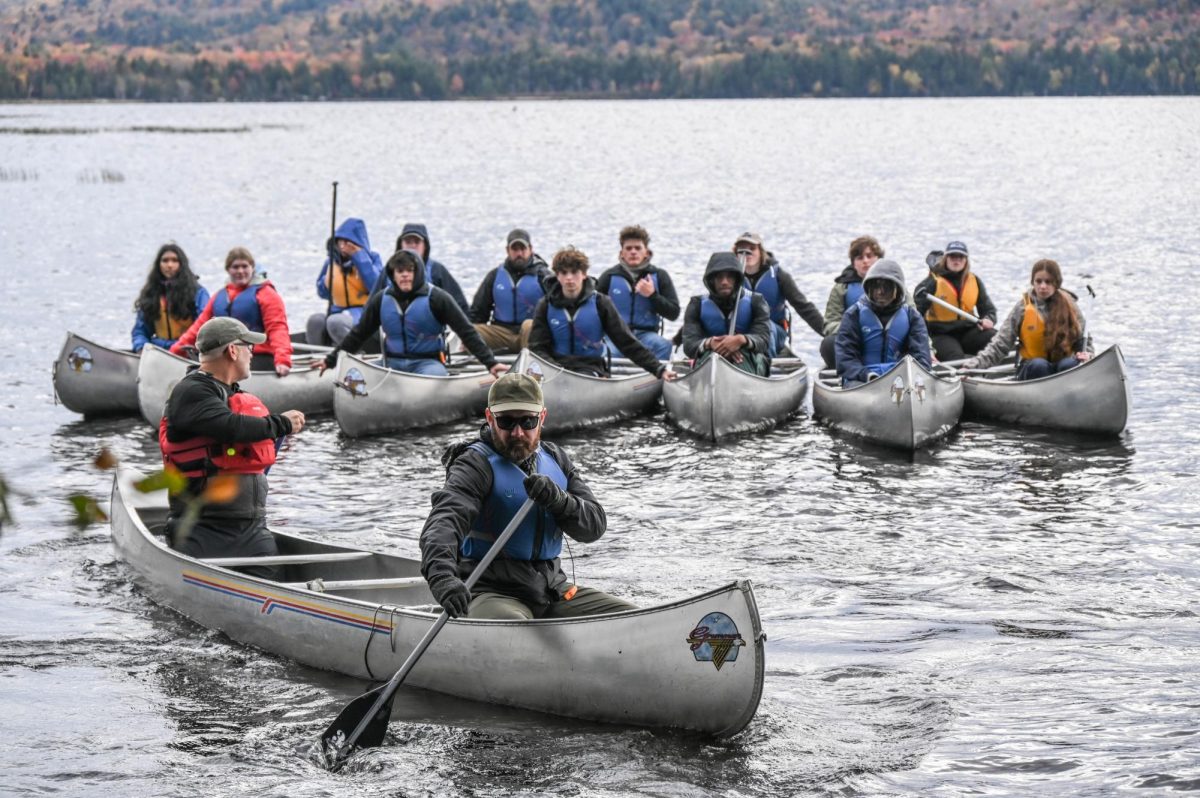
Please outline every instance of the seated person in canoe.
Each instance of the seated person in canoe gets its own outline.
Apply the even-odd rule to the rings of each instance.
[[[836,335],[846,311],[857,302],[862,295],[862,281],[872,265],[885,255],[884,250],[875,237],[864,235],[851,242],[849,249],[850,262],[837,277],[828,297],[823,320],[823,338],[820,349],[826,368],[835,367],[835,345]]]
[[[485,275],[474,296],[469,314],[483,340],[496,352],[516,353],[527,346],[533,311],[544,295],[543,281],[551,276],[545,261],[533,251],[528,232],[522,229],[513,229],[507,236],[507,257],[503,263]]]
[[[201,314],[169,350],[174,354],[181,355],[196,342],[199,329],[208,319],[216,317],[232,317],[238,319],[252,332],[266,334],[265,342],[255,344],[251,368],[257,370],[274,369],[279,376],[285,376],[290,372],[292,364],[292,348],[284,302],[270,281],[257,272],[254,257],[245,247],[235,247],[226,255],[225,268],[230,281],[214,294]]]
[[[314,365],[322,372],[335,364],[338,351],[359,352],[366,341],[382,329],[385,363],[393,370],[430,376],[447,376],[447,358],[446,325],[455,331],[473,355],[497,376],[507,370],[507,365],[497,363],[495,357],[461,309],[445,291],[427,283],[424,265],[415,252],[400,250],[389,259],[384,270],[390,282],[388,288],[370,297],[359,321],[336,348]]]
[[[966,244],[960,241],[951,241],[931,266],[929,275],[917,285],[913,292],[915,306],[924,316],[936,356],[940,361],[956,361],[977,353],[985,347],[995,334],[996,310],[981,279],[972,270]],[[929,297],[934,297],[978,318],[978,323],[937,303]]]
[[[655,376],[670,380],[677,376],[634,336],[609,297],[596,291],[595,281],[587,276],[590,261],[581,250],[568,246],[555,254],[552,260],[553,278],[545,283],[546,295],[536,306],[528,347],[535,353],[571,371],[598,377],[611,377],[609,350],[604,339],[609,338],[636,364]]]
[[[1072,293],[1062,288],[1062,272],[1055,260],[1041,259],[1032,266],[1031,287],[1014,306],[986,348],[963,364],[964,369],[987,368],[1000,362],[1015,347],[1017,351],[1018,364],[1016,380],[1036,379],[1068,370],[1091,358],[1094,351],[1090,337],[1086,333],[1085,321]]]
[[[880,376],[906,355],[910,355],[927,370],[932,364],[927,328],[921,315],[906,301],[903,270],[894,260],[878,260],[869,270],[863,282],[863,294],[845,313],[837,334],[835,347],[837,371],[845,387],[860,385]]]
[[[716,252],[710,257],[703,280],[708,292],[706,296],[692,296],[686,309],[682,331],[682,347],[686,356],[696,360],[697,367],[715,352],[740,369],[761,376],[769,374],[769,350],[772,332],[768,304],[762,295],[743,288],[744,279],[739,261],[732,252]],[[731,332],[731,321],[736,319]]]
[[[755,233],[747,232],[738,237],[733,246],[733,252],[743,260],[747,288],[762,295],[767,302],[772,324],[771,357],[782,356],[795,357],[789,346],[791,334],[791,315],[787,308],[789,304],[818,336],[823,335],[823,316],[799,289],[791,275],[780,266],[774,254],[764,248],[762,237]]]
[[[360,318],[365,305],[382,272],[382,263],[379,255],[371,250],[366,227],[362,219],[349,217],[335,231],[333,241],[329,242],[328,255],[316,280],[317,295],[328,302],[326,311],[310,315],[306,327],[306,341],[312,345],[338,344]]]
[[[486,422],[475,439],[450,445],[441,456],[447,473],[443,487],[432,494],[432,508],[420,536],[422,571],[434,596],[450,617],[502,619],[562,618],[632,610],[635,606],[595,589],[578,586],[566,577],[559,560],[564,534],[584,544],[598,540],[607,530],[606,514],[564,450],[539,438],[546,413],[540,383],[527,375],[508,373],[496,381],[489,391]],[[470,592],[464,581],[528,498],[535,503],[504,548]]]
[[[252,332],[236,318],[216,317],[203,324],[195,337],[201,363],[176,384],[169,395],[159,427],[159,441],[165,466],[174,467],[188,479],[184,491],[171,496],[166,532],[170,546],[183,553],[196,558],[272,556],[278,554],[275,541],[265,522],[265,506],[268,489],[266,472],[276,459],[277,439],[303,430],[305,415],[295,410],[270,415],[260,399],[239,389],[238,381],[250,377],[251,348],[266,341],[265,334]],[[279,576],[278,566],[251,566],[240,569],[252,575],[274,580]]]
[[[619,235],[620,250],[617,264],[603,271],[596,282],[596,290],[610,299],[625,323],[631,330],[635,338],[660,360],[669,360],[672,346],[670,341],[660,334],[664,319],[673,321],[679,317],[681,308],[677,294],[669,274],[651,262],[653,254],[649,248],[650,236],[642,226],[634,225],[623,228]],[[610,339],[608,343],[618,357],[633,358]]]
[[[182,248],[172,242],[160,247],[148,276],[135,303],[136,318],[132,333],[132,351],[136,353],[141,351],[148,342],[168,350],[202,313],[209,300],[209,294],[189,267],[188,259]]]
[[[425,265],[425,281],[447,292],[466,315],[470,315],[470,306],[459,284],[450,271],[439,261],[430,258],[431,244],[426,226],[422,223],[406,223],[396,241],[396,251],[408,250],[418,254]],[[389,279],[382,271],[372,293],[386,289]]]

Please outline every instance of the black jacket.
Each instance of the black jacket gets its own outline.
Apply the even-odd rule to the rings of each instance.
[[[535,253],[524,267],[517,267],[512,264],[511,259],[507,259],[499,266],[491,270],[485,275],[476,292],[472,301],[470,311],[470,320],[475,323],[491,323],[515,331],[519,329],[520,325],[511,325],[491,321],[494,309],[493,286],[498,269],[503,268],[508,269],[514,285],[523,277],[530,274],[536,275],[540,283],[544,283],[552,275],[545,261]]]
[[[211,437],[219,445],[253,442],[280,437],[292,433],[291,421],[276,413],[263,418],[234,413],[229,406],[229,396],[240,391],[238,384],[227,385],[201,369],[194,367],[171,391],[164,410],[167,439],[172,442],[180,442],[196,437]],[[238,474],[238,494],[228,503],[205,502],[200,511],[200,520],[245,520],[264,516],[268,486],[265,474]],[[189,478],[187,489],[170,500],[172,514],[177,516],[183,513],[189,500],[201,494],[207,482],[207,477]]]
[[[771,333],[770,311],[765,299],[757,293],[751,293],[751,322],[744,351],[761,353],[765,357],[768,352]],[[744,283],[736,257],[731,253],[715,253],[709,261],[704,277],[704,282],[709,291],[709,296],[728,319],[735,308],[740,294],[737,286],[730,297],[721,300],[713,292],[712,276],[721,271],[735,271],[739,276],[738,286]],[[684,315],[684,322],[682,330],[682,344],[685,355],[690,358],[696,358],[703,352],[702,345],[709,336],[704,331],[701,320],[701,307],[704,296],[692,296]]]
[[[415,270],[412,290],[402,294],[389,277],[387,289],[371,296],[359,320],[338,346],[325,357],[326,366],[332,367],[336,362],[338,352],[342,350],[356,354],[368,340],[379,331],[381,324],[381,306],[385,296],[392,296],[404,309],[419,296],[428,295],[431,311],[436,320],[452,329],[459,337],[469,352],[489,369],[496,364],[495,356],[458,305],[448,293],[437,287],[425,282],[424,268]],[[415,253],[411,253],[419,263],[421,258]]]
[[[819,335],[823,334],[824,316],[805,296],[799,289],[790,273],[778,266],[778,262],[771,253],[766,253],[766,259],[759,271],[752,275],[746,274],[749,289],[753,290],[761,278],[771,267],[778,267],[776,272],[781,293],[788,304],[792,306],[800,317]]]
[[[447,447],[442,456],[447,475],[443,487],[431,495],[432,508],[420,535],[422,561],[421,572],[430,581],[447,574],[466,579],[476,565],[475,561],[459,560],[460,546],[483,507],[493,483],[493,473],[486,457],[469,446],[475,440],[465,440]],[[516,598],[532,606],[545,605],[558,600],[567,581],[559,560],[523,561],[499,556],[476,584],[475,590],[499,593]],[[566,453],[555,444],[543,441],[540,445],[561,467],[568,480],[567,490],[572,500],[566,511],[555,518],[564,534],[580,542],[591,542],[599,539],[607,529],[606,514]],[[485,425],[477,439],[491,446],[491,430]],[[519,464],[528,474],[530,463]]]
[[[604,332],[623,354],[639,366],[655,376],[661,375],[665,367],[633,334],[607,295],[596,293],[595,283],[591,277],[586,279],[579,297],[572,301],[566,298],[557,279],[552,278],[543,283],[546,293],[535,309],[529,341],[530,350],[542,357],[557,363],[567,369],[609,375],[611,370],[605,358],[594,358],[579,356],[559,356],[555,354],[553,337],[548,320],[548,309],[550,305],[572,311],[587,301],[590,297],[595,296],[597,313]]]
[[[681,308],[677,293],[669,274],[651,263],[645,263],[636,270],[632,270],[623,264],[619,263],[603,271],[596,282],[596,291],[608,296],[610,284],[614,276],[622,275],[634,286],[642,277],[652,274],[657,276],[658,290],[649,297],[652,309],[661,317],[672,321],[678,318]]]
[[[931,294],[936,296],[936,278],[934,272],[931,273],[914,288],[913,297],[916,308],[923,318],[933,304],[929,297]],[[956,320],[949,322],[938,322],[926,321],[929,335],[960,335],[967,331],[975,328],[975,323],[959,316]],[[997,311],[987,292],[982,279],[976,275],[978,290],[975,315],[989,319],[995,323],[997,319]],[[942,275],[957,289],[961,290],[962,275],[967,272],[947,273]]]

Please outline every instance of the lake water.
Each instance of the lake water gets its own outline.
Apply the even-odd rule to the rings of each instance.
[[[1196,370],[1200,100],[1111,98],[894,101],[510,102],[442,104],[0,106],[0,408],[0,470],[15,492],[0,543],[0,793],[77,795],[460,795],[653,796],[1158,794],[1200,790],[1200,565],[1196,512],[1200,419]],[[160,243],[177,240],[210,290],[220,286],[225,251],[248,245],[284,295],[294,329],[323,304],[312,291],[328,230],[330,181],[340,181],[339,216],[360,215],[385,258],[405,221],[428,223],[434,252],[470,291],[501,258],[508,228],[525,226],[543,255],[571,242],[592,256],[596,273],[616,260],[618,228],[640,222],[685,297],[697,291],[704,262],[746,229],[756,230],[820,308],[855,236],[875,234],[916,284],[927,251],[962,238],[1002,314],[1015,302],[1035,259],[1052,256],[1065,267],[1067,287],[1096,289],[1082,304],[1099,347],[1119,342],[1127,356],[1135,404],[1126,434],[1105,442],[965,422],[949,440],[909,458],[832,436],[805,413],[777,430],[716,447],[683,436],[658,415],[563,439],[609,511],[610,533],[596,545],[575,547],[578,580],[651,605],[739,577],[753,580],[767,635],[765,692],[756,720],[736,739],[715,743],[684,734],[584,724],[403,690],[388,743],[339,776],[320,771],[300,752],[365,683],[296,665],[233,643],[149,602],[114,556],[105,525],[75,531],[64,497],[77,489],[106,497],[111,479],[90,464],[101,447],[146,470],[159,463],[152,432],[137,419],[84,422],[54,402],[49,369],[67,330],[127,346],[133,300]],[[325,418],[297,437],[272,476],[273,523],[325,539],[414,554],[443,444],[473,431],[470,423],[388,438],[348,440]],[[800,329],[795,348],[815,364],[817,337]]]

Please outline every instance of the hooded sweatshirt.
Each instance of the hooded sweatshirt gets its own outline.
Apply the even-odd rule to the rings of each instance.
[[[703,280],[708,292],[708,296],[727,320],[735,310],[742,292],[744,280],[737,258],[732,252],[717,252],[710,257]],[[748,342],[741,349],[746,352],[768,353],[771,334],[769,308],[762,295],[747,291],[750,297],[751,317],[748,331],[744,333]],[[707,336],[700,317],[705,296],[692,296],[685,312],[682,333],[683,350],[688,358],[697,358],[707,347]],[[715,292],[713,278],[718,272],[733,272],[737,277],[734,289],[729,297],[719,298]]]
[[[351,353],[358,353],[366,341],[379,331],[382,319],[381,305],[386,298],[394,299],[404,310],[418,297],[428,296],[431,313],[439,323],[450,326],[463,342],[469,352],[489,369],[496,364],[495,356],[462,311],[447,292],[426,282],[424,264],[418,253],[402,251],[392,256],[388,265],[394,264],[398,258],[404,257],[415,265],[413,284],[411,291],[401,292],[389,276],[387,288],[374,294],[367,303],[360,319],[339,345],[325,357],[326,366],[332,367],[336,362],[338,352],[344,350]]]
[[[421,223],[406,223],[396,241],[396,251],[403,249],[402,242],[406,236],[413,235],[420,237],[425,242],[425,267],[427,281],[449,293],[465,314],[469,315],[470,307],[460,286],[449,270],[442,264],[431,257],[432,247],[426,226]],[[385,290],[390,280],[386,273],[381,273],[372,293]]]
[[[348,240],[361,248],[351,256],[343,259],[338,255],[343,270],[348,274],[356,273],[367,293],[372,291],[382,271],[382,264],[379,254],[371,250],[366,227],[362,219],[349,217],[335,231],[334,238]],[[330,268],[330,260],[327,256],[316,282],[317,294],[322,299],[329,300],[331,296],[330,288],[325,285],[326,274]],[[329,309],[333,314],[349,309],[332,303]],[[339,279],[335,273],[334,279]]]
[[[906,300],[903,270],[894,260],[878,260],[870,269],[863,281],[865,294],[845,312],[835,340],[836,366],[843,382],[865,382],[873,372],[878,377],[878,370],[870,368],[864,361],[864,345],[861,315],[864,308],[869,306],[886,330],[893,317],[900,313],[907,314],[909,331],[899,348],[896,360],[908,354],[927,369],[932,365],[928,333],[923,317]],[[866,289],[873,280],[888,280],[897,286],[896,296],[887,308],[879,308],[870,303]]]
[[[492,320],[494,309],[494,283],[498,271],[502,268],[507,270],[514,286],[526,275],[535,275],[543,288],[547,279],[552,279],[552,275],[544,259],[535,252],[524,265],[517,265],[509,257],[499,266],[489,271],[484,277],[478,288],[471,304],[470,317],[472,322],[485,324],[490,323],[515,332],[520,329],[520,323],[510,324]]]
[[[529,339],[529,349],[538,355],[571,370],[610,375],[609,363],[603,357],[560,356],[555,353],[553,336],[548,317],[550,305],[572,314],[594,296],[596,300],[596,309],[603,331],[624,355],[651,374],[660,376],[665,367],[633,334],[607,295],[596,292],[595,279],[589,277],[584,280],[580,295],[573,300],[567,299],[558,280],[553,277],[544,282],[546,297],[539,302],[534,312],[532,328]]]

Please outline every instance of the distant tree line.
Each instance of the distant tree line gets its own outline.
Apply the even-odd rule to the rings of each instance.
[[[532,44],[507,53],[457,57],[440,62],[418,58],[401,49],[385,53],[367,48],[339,60],[300,60],[292,66],[261,56],[219,61],[200,55],[128,59],[0,55],[0,99],[76,100],[97,98],[160,101],[355,99],[442,99],[458,97],[539,96],[660,98],[1068,95],[1200,94],[1200,36],[1157,44],[1083,48],[1058,44],[1003,52],[986,43],[979,50],[927,45],[902,55],[881,45],[825,44],[811,54],[781,49],[753,49],[686,59],[677,54],[635,50],[621,57],[604,51],[559,52]]]

